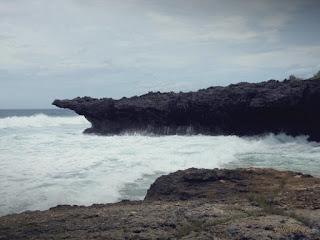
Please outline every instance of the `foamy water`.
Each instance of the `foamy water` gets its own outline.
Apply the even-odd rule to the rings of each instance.
[[[160,175],[181,169],[186,169],[191,167],[204,168],[229,167],[270,167],[304,172],[319,176],[320,170],[320,143],[308,142],[306,135],[295,138],[281,134],[276,136],[272,134],[261,137],[242,138],[235,136],[143,136],[138,135],[108,136],[82,135],[82,131],[90,125],[83,116],[50,116],[38,113],[30,116],[13,116],[0,118],[0,215],[4,215],[29,210],[43,210],[61,204],[90,205],[94,203],[107,203],[114,202],[124,199],[143,199],[151,183]]]
[[[16,116],[0,119],[0,129],[20,128],[37,127],[54,127],[66,125],[87,125],[88,121],[82,116],[74,117],[50,117],[46,115],[42,114],[38,114],[33,116],[27,117],[18,117]]]

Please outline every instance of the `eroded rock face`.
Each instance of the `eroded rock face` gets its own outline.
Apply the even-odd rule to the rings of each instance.
[[[170,134],[180,134],[197,133],[212,135],[254,135],[272,132],[276,134],[282,132],[292,135],[309,135],[311,140],[320,141],[320,79],[315,80],[286,80],[282,82],[272,80],[260,83],[242,83],[231,85],[227,87],[213,87],[195,92],[181,93],[149,93],[139,97],[123,98],[119,100],[108,98],[97,99],[88,97],[78,98],[71,100],[54,100],[53,105],[62,108],[68,108],[85,117],[92,123],[92,127],[85,130],[86,133],[109,134],[119,134],[125,132],[135,131],[169,135]]]

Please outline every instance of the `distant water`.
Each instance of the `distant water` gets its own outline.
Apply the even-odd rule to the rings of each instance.
[[[207,168],[263,167],[306,172],[316,176],[320,176],[320,143],[308,142],[306,135],[295,138],[282,134],[276,136],[272,134],[259,137],[216,136],[143,136],[139,134],[107,137],[103,136],[85,135],[81,132],[91,125],[85,118],[67,110],[56,109],[54,110],[0,110],[0,215],[4,215],[29,210],[44,210],[59,204],[86,205],[115,202],[124,199],[143,199],[149,186],[158,176],[174,171],[192,167]]]

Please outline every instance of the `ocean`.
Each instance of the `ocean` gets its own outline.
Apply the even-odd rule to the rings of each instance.
[[[60,109],[47,109],[43,110],[0,110],[0,216],[31,210],[45,210],[60,204],[81,205],[90,205],[96,203],[113,203],[124,199],[135,200],[143,200],[147,190],[157,177],[174,171],[193,167],[200,168],[222,168],[259,167],[298,171],[320,177],[320,143],[307,141],[307,136],[290,137],[284,134],[275,135],[271,134],[253,137],[190,135],[192,136],[164,136],[133,134],[126,134],[119,136],[99,136],[82,134],[83,130],[90,127],[90,123],[82,116],[78,116],[72,111]]]

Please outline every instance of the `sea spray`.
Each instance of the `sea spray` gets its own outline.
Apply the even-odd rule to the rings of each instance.
[[[1,123],[7,122],[6,128],[0,128],[0,193],[2,197],[0,201],[0,215],[20,212],[28,210],[43,210],[61,204],[67,204],[90,205],[94,203],[103,203],[114,202],[124,199],[142,199],[150,185],[159,175],[192,167],[202,168],[241,167],[269,167],[306,172],[315,175],[320,172],[320,144],[315,142],[309,142],[306,136],[292,137],[282,134],[277,135],[271,134],[253,137],[221,136],[204,136],[200,135],[186,136],[165,136],[130,134],[119,136],[99,136],[82,134],[83,130],[90,124],[81,116],[64,116],[33,115],[26,117],[10,117],[0,118]]]
[[[52,127],[64,125],[82,125],[86,124],[90,126],[90,124],[83,116],[67,117],[52,117],[42,114],[36,114],[38,115],[31,116],[19,117],[15,116],[3,118],[0,118],[0,129],[11,128],[37,127]]]

